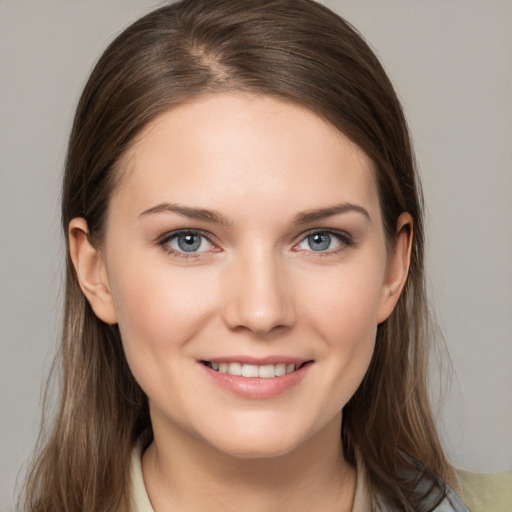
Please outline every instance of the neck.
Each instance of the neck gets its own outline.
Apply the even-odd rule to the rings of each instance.
[[[168,436],[169,432],[154,431],[154,441],[144,454],[142,464],[145,484],[155,512],[210,512],[243,510],[247,512],[293,512],[335,511],[346,512],[351,511],[355,488],[355,470],[344,460],[340,436],[341,419],[337,418],[289,453],[275,457],[243,458],[223,453],[211,446],[182,432]]]

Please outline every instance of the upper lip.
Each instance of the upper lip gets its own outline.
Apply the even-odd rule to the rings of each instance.
[[[242,364],[250,364],[260,366],[274,364],[291,364],[300,365],[313,359],[301,358],[291,356],[271,355],[264,357],[257,357],[245,355],[236,355],[232,356],[227,356],[207,358],[201,360],[213,363],[231,363],[236,362]]]

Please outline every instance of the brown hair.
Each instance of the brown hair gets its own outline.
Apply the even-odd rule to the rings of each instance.
[[[120,160],[142,129],[165,110],[206,93],[238,90],[270,95],[311,109],[359,145],[375,164],[385,231],[390,242],[394,237],[398,216],[406,210],[414,218],[414,237],[410,273],[399,302],[389,319],[378,327],[375,352],[369,369],[358,390],[343,410],[342,437],[346,459],[354,465],[356,454],[364,462],[375,501],[408,511],[431,510],[444,494],[443,485],[426,490],[417,485],[424,476],[423,465],[445,481],[451,479],[451,470],[442,451],[432,417],[426,387],[428,343],[428,314],[424,289],[422,199],[405,118],[392,85],[375,55],[353,27],[334,13],[311,0],[185,0],[154,11],[131,25],[111,43],[93,70],[78,105],[69,144],[62,195],[62,226],[66,234],[71,218],[85,217],[93,243],[101,243],[109,198],[116,184]],[[63,336],[61,350],[62,374],[60,403],[53,428],[30,474],[27,487],[27,509],[35,512],[128,510],[129,506],[131,449],[142,432],[150,428],[147,399],[127,368],[118,328],[101,322],[94,314],[79,286],[68,252]]]

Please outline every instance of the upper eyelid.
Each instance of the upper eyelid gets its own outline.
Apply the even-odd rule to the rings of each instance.
[[[199,228],[179,228],[181,229],[171,230],[166,232],[158,237],[160,239],[170,238],[181,234],[192,233],[196,233],[206,237],[207,238],[217,238],[216,236],[209,232]],[[304,238],[312,234],[319,233],[331,233],[335,234],[344,235],[348,237],[353,236],[347,231],[342,229],[330,228],[318,227],[320,228],[312,228],[302,232],[298,235],[294,236],[294,240],[301,237]]]
[[[180,259],[193,261],[205,256],[202,252],[211,252],[212,248],[218,246],[211,239],[209,233],[199,229],[187,228],[180,229],[169,231],[157,238],[156,245],[167,254],[177,259]],[[212,247],[205,251],[193,251],[189,252],[178,249],[171,246],[170,242],[181,236],[188,234],[198,235],[206,239],[207,241]]]
[[[169,231],[165,233],[157,238],[157,244],[162,245],[177,237],[188,233],[197,234],[204,237],[207,241],[213,245],[219,246],[220,244],[216,236],[209,232],[198,228],[182,228],[175,230]],[[294,237],[292,240],[293,247],[310,236],[319,233],[327,233],[336,236],[342,241],[354,243],[354,236],[345,230],[330,228],[325,228],[311,228]]]
[[[213,244],[212,238],[214,238],[212,234],[206,231],[200,229],[188,228],[184,228],[186,229],[181,229],[169,231],[158,237],[158,243],[164,243],[168,241],[181,235],[190,234],[196,234],[202,236],[208,240],[209,242]]]
[[[297,238],[301,241],[312,235],[320,233],[325,233],[330,234],[344,238],[352,240],[353,236],[348,232],[344,230],[329,228],[314,228],[300,234]]]
[[[299,252],[309,255],[322,256],[334,255],[339,253],[344,250],[355,247],[358,243],[351,234],[344,230],[325,228],[316,228],[308,231],[302,234],[298,240],[294,242],[292,250],[294,250],[310,236],[317,234],[327,234],[333,236],[337,239],[340,246],[336,248],[321,251],[317,251],[306,249],[301,249]]]

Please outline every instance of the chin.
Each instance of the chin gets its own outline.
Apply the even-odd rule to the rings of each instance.
[[[202,438],[211,446],[222,453],[238,458],[257,459],[279,457],[289,454],[299,447],[307,443],[314,433],[312,429],[302,428],[293,428],[289,423],[284,425],[280,422],[276,424],[264,425],[258,422],[249,424],[234,426],[228,429],[222,428],[210,430],[209,435]]]
[[[224,443],[220,443],[212,444],[212,446],[221,452],[232,457],[242,459],[257,459],[274,458],[284,456],[292,452],[301,443],[296,443],[284,442],[276,440],[275,441],[267,439],[256,440],[240,439],[239,444],[232,439]]]

